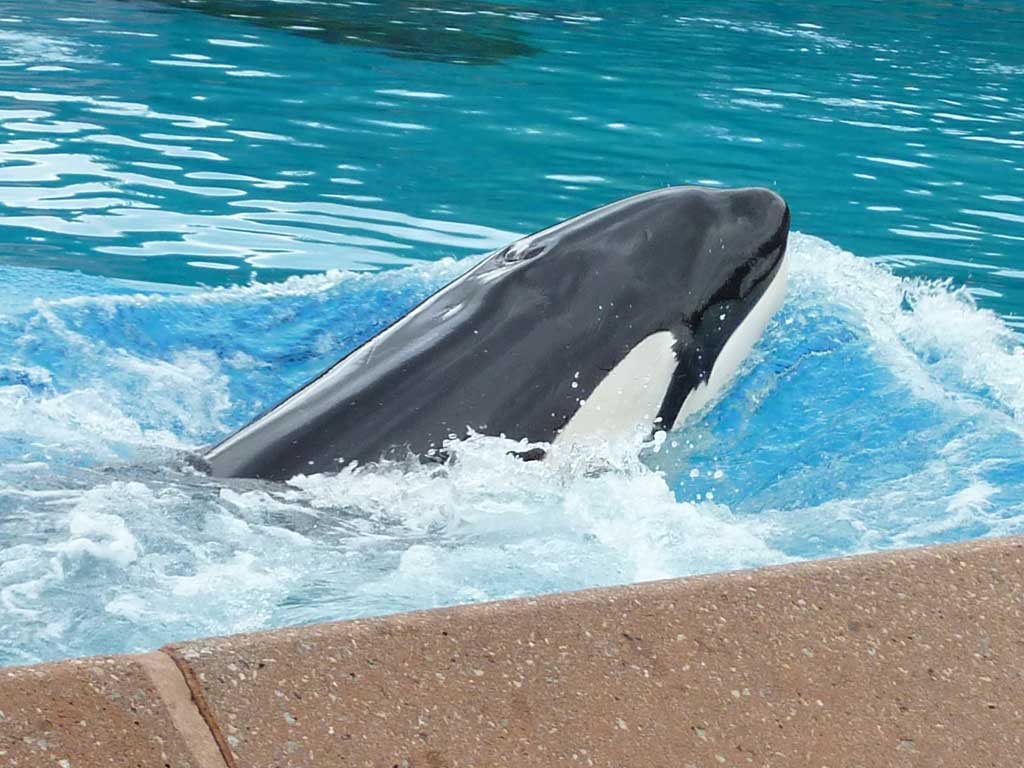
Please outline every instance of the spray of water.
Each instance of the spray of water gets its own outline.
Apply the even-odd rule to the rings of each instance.
[[[449,446],[455,461],[439,468],[411,460],[292,479],[288,484],[212,480],[192,470],[183,455],[247,421],[470,265],[452,260],[376,274],[333,273],[241,288],[157,293],[93,278],[40,295],[39,282],[22,281],[30,295],[16,296],[0,316],[0,546],[0,663],[153,647],[171,639],[752,566],[820,556],[1024,531],[1024,353],[1010,328],[949,285],[905,280],[816,238],[795,234],[791,241],[792,277],[787,302],[739,378],[719,403],[662,441],[649,445],[591,445],[552,461],[524,463],[508,455],[511,442],[480,435]]]

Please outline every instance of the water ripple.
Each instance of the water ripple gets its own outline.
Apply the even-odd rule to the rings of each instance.
[[[1022,16],[1003,8],[896,8],[880,3],[833,3],[827,17],[781,3],[728,3],[711,14],[679,14],[606,2],[582,8],[461,1],[441,5],[383,2],[372,6],[255,0],[240,18],[233,0],[92,2],[41,0],[30,8],[11,6],[0,39],[0,219],[9,263],[79,269],[128,278],[188,283],[233,283],[328,267],[377,268],[490,248],[494,237],[433,237],[429,226],[410,239],[398,228],[372,232],[318,206],[334,203],[440,221],[489,223],[499,232],[528,231],[619,196],[668,183],[770,184],[786,194],[799,225],[871,257],[915,256],[900,269],[931,277],[952,276],[1005,315],[1020,311],[1024,287],[1015,275],[1024,228],[1012,203],[1022,175]],[[1003,273],[946,265],[938,259],[972,265],[1000,263]]]

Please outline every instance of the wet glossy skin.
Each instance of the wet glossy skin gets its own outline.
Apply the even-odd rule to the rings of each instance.
[[[614,203],[532,235],[498,251],[330,369],[312,383],[211,451],[206,458],[214,475],[286,479],[297,474],[337,470],[340,461],[370,462],[392,455],[429,453],[450,436],[464,436],[469,428],[481,433],[551,442],[594,388],[634,347],[653,333],[668,330],[675,336],[678,367],[659,414],[669,425],[691,389],[706,379],[723,344],[760,297],[783,260],[790,214],[783,200],[770,191],[666,188]]]

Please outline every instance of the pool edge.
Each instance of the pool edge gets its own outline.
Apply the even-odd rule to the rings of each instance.
[[[661,761],[686,765],[1020,765],[1024,760],[1024,537],[1012,537],[787,565],[177,643],[149,654],[72,660],[0,670],[0,765],[53,765],[59,768],[104,765],[131,756],[143,765],[203,768],[245,766],[453,766],[645,765]]]

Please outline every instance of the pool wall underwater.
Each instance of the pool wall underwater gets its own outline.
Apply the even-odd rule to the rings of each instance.
[[[0,678],[0,765],[73,767],[109,765],[223,768],[250,766],[470,766],[633,765],[1018,766],[1024,749],[1024,537],[996,539],[727,573],[187,642],[142,655],[98,657],[4,670]]]

